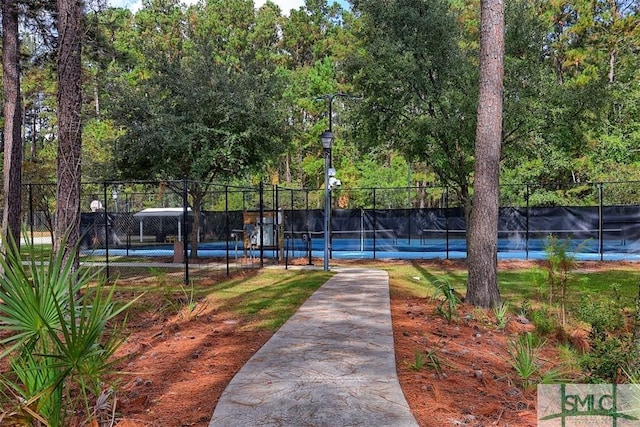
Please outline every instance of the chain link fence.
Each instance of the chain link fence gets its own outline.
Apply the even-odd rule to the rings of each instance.
[[[82,187],[81,239],[80,252],[82,263],[104,266],[110,278],[138,269],[173,269],[188,281],[191,274],[211,273],[228,274],[233,270],[261,267],[266,264],[315,263],[324,255],[324,190],[305,190],[263,185],[242,187],[180,180],[170,181],[84,183]],[[640,256],[640,186],[634,182],[561,185],[505,185],[500,188],[499,256],[505,258],[542,258],[550,236],[568,240],[571,250],[579,252],[587,259],[635,259]],[[331,257],[348,258],[392,258],[405,259],[466,257],[466,225],[465,206],[456,192],[444,187],[408,187],[404,188],[340,188],[331,193],[329,248]],[[55,184],[26,184],[24,190],[26,229],[35,243],[46,244],[52,242]]]

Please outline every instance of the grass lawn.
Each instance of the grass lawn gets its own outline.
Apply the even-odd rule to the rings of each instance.
[[[444,284],[465,295],[467,274],[464,262],[440,261],[344,262],[347,266],[383,269],[389,273],[397,367],[404,392],[416,417],[431,426],[434,405],[445,405],[448,412],[463,418],[470,408],[456,406],[461,400],[455,393],[460,391],[464,382],[477,405],[515,400],[509,416],[514,420],[534,417],[530,410],[535,404],[535,395],[523,389],[519,395],[507,395],[525,379],[516,376],[505,351],[516,337],[524,334],[517,320],[523,316],[532,321],[528,328],[540,337],[545,364],[553,366],[571,365],[573,380],[611,382],[621,379],[619,360],[629,360],[629,339],[640,281],[640,269],[632,264],[587,263],[576,265],[562,279],[566,285],[565,304],[567,319],[566,326],[560,326],[558,294],[550,304],[549,274],[544,263],[501,263],[499,285],[502,298],[508,305],[509,325],[499,326],[496,312],[460,305],[458,315],[445,320],[432,297],[444,298],[436,292]],[[115,298],[123,303],[139,297],[127,311],[126,342],[119,351],[124,358],[119,370],[136,373],[135,378],[124,377],[121,393],[124,417],[152,422],[188,419],[195,425],[206,425],[216,399],[239,368],[300,306],[308,297],[335,273],[312,269],[265,268],[235,271],[228,277],[221,271],[198,270],[188,286],[183,284],[183,273],[169,270],[141,268],[130,276],[115,281]],[[478,378],[468,374],[478,369],[479,357],[490,357],[483,369],[487,379],[484,396],[478,394]],[[440,362],[447,377],[436,376],[416,358],[423,353]],[[580,338],[589,344],[579,351],[574,348],[572,329],[584,332]],[[485,416],[488,425],[495,421],[487,415],[496,412],[487,410]],[[594,328],[600,335],[590,336]]]
[[[625,308],[634,309],[634,301],[637,296],[640,283],[640,268],[629,267],[625,268],[613,267],[608,270],[606,264],[600,264],[597,270],[588,270],[577,268],[569,274],[567,285],[567,305],[576,306],[586,297],[605,302],[617,297],[618,293]],[[450,267],[433,265],[426,268],[419,265],[395,265],[382,268],[389,272],[391,281],[396,289],[417,296],[431,296],[440,282],[446,282],[463,296],[466,290],[467,271],[456,266]],[[513,307],[519,307],[524,301],[546,303],[549,297],[548,271],[539,265],[526,268],[499,270],[498,279],[501,298]]]

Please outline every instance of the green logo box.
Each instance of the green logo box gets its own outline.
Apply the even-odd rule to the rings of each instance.
[[[537,410],[539,427],[575,427],[582,426],[605,427],[640,427],[640,385],[636,384],[556,384],[550,385],[542,384],[537,387]]]

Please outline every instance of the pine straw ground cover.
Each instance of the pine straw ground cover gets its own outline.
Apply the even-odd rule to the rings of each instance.
[[[481,310],[459,303],[451,322],[442,313],[441,303],[419,292],[409,291],[391,275],[391,304],[398,376],[404,393],[420,426],[536,426],[536,389],[525,387],[510,362],[509,350],[516,337],[533,329],[532,325],[522,323],[512,309],[502,325],[494,310]],[[182,288],[171,295],[147,294],[128,315],[127,326],[128,337],[118,354],[124,357],[117,368],[124,374],[115,377],[118,383],[116,409],[107,411],[116,415],[106,424],[127,427],[158,426],[207,426],[220,395],[235,373],[269,338],[276,329],[262,325],[259,315],[244,315],[203,299],[192,301],[189,292]],[[573,377],[579,375],[568,362],[558,341],[584,345],[585,334],[550,334],[536,353],[541,373],[555,367],[562,367],[563,375]],[[422,272],[436,271],[453,277],[464,273],[464,264],[459,261],[420,262],[418,270]],[[582,272],[613,269],[638,270],[634,264],[604,264],[591,263],[579,265]],[[221,278],[198,278],[194,285],[196,295],[202,295]],[[501,262],[500,269],[529,269],[537,265],[523,262]],[[376,268],[397,268],[401,262],[348,263]],[[158,277],[119,283],[119,286],[149,286]],[[126,299],[134,295],[123,291],[119,296]],[[248,277],[258,273],[251,271],[238,274]]]

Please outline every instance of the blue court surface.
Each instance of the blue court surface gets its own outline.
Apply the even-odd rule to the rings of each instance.
[[[466,241],[462,239],[422,239],[418,237],[409,239],[405,238],[393,239],[379,238],[375,240],[368,238],[362,239],[334,238],[331,243],[331,259],[387,259],[406,260],[429,259],[466,259]],[[576,260],[591,261],[640,261],[640,242],[609,239],[601,241],[589,239],[585,240],[565,240],[569,246],[569,254],[574,255]],[[278,250],[271,248],[265,248],[261,251],[259,247],[249,248],[245,251],[241,241],[201,242],[198,247],[198,256],[203,257],[236,259],[246,257],[260,257],[261,253],[266,258],[278,257]],[[504,260],[538,260],[548,258],[545,249],[548,244],[548,239],[498,239],[498,258]],[[158,244],[156,245],[108,248],[108,257],[169,257],[174,255],[174,246],[170,244]],[[290,259],[309,257],[309,243],[301,239],[286,239],[283,246],[283,255]],[[324,254],[324,241],[321,237],[311,240],[311,257],[322,258]],[[82,251],[82,255],[107,256],[107,249],[90,249]]]

